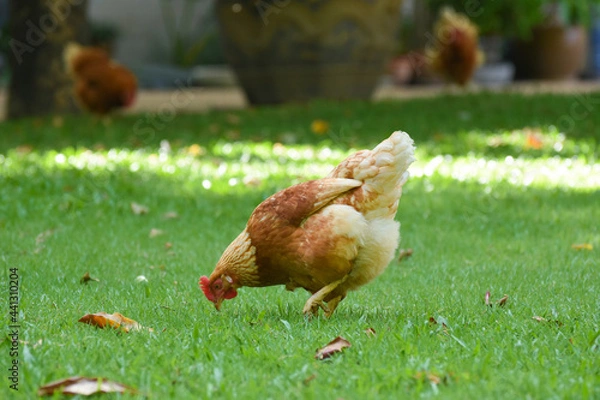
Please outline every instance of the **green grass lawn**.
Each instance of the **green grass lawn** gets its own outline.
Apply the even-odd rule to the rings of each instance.
[[[373,104],[319,102],[304,106],[214,112],[198,115],[116,116],[109,124],[90,117],[37,119],[0,123],[0,247],[3,327],[10,325],[9,268],[17,268],[20,277],[19,330],[19,396],[32,399],[40,385],[73,375],[101,376],[130,385],[151,398],[343,399],[398,398],[600,399],[600,159],[600,97],[481,94]],[[304,180],[320,177],[355,149],[374,146],[398,128],[409,132],[417,144],[417,158],[398,210],[402,236],[401,248],[413,248],[413,257],[391,264],[383,276],[345,298],[331,319],[305,320],[300,311],[309,294],[303,291],[287,292],[282,288],[241,289],[238,298],[225,302],[219,314],[196,286],[199,276],[210,273],[224,248],[240,232],[254,207],[273,192]],[[154,330],[122,334],[77,323],[82,315],[101,311],[121,313]],[[0,348],[3,374],[0,399],[18,395],[8,387],[11,344],[8,327]],[[314,360],[315,351],[340,334],[353,345],[327,361]],[[311,123],[319,118],[330,124],[325,134],[311,133]],[[506,306],[487,307],[483,299],[488,290],[493,302],[508,294]],[[133,201],[149,208],[148,214],[135,215],[130,208]],[[80,285],[80,278],[87,272],[101,281]],[[591,244],[593,250],[573,250],[572,244]],[[160,229],[163,234],[150,238],[151,229]],[[375,337],[364,333],[369,327],[376,331]]]

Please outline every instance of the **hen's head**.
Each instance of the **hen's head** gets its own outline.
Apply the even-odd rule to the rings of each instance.
[[[234,281],[229,275],[223,275],[212,280],[205,276],[200,277],[199,284],[201,289],[209,301],[213,302],[217,310],[220,310],[221,303],[225,299],[231,299],[237,296],[237,291],[234,286]]]

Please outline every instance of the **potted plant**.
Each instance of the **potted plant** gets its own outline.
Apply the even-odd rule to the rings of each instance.
[[[369,99],[385,67],[386,62],[394,48],[394,37],[399,18],[400,0],[288,0],[282,1],[220,0],[215,3],[226,55],[251,104],[272,104],[321,98],[343,99],[354,98]]]
[[[490,34],[498,34],[510,41],[510,58],[516,66],[517,78],[552,79],[568,79],[577,76],[584,68],[587,49],[587,36],[586,27],[590,23],[593,4],[599,4],[600,0],[563,0],[559,1],[537,0],[520,1],[516,0],[481,0],[477,2],[466,2],[459,0],[429,0],[429,4],[435,9],[443,4],[451,4],[458,10],[466,13],[473,21],[479,25],[482,36],[482,44],[486,52],[486,36]],[[489,50],[485,56],[490,57]]]
[[[533,27],[529,37],[515,41],[513,52],[513,59],[517,68],[517,78],[530,78],[556,80],[571,79],[575,78],[584,70],[588,49],[588,40],[587,27],[590,22],[590,15],[593,4],[598,3],[598,0],[565,0],[561,1],[546,2],[539,8],[542,16],[542,22]]]

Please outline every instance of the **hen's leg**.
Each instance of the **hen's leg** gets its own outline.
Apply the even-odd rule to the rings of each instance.
[[[331,309],[323,304],[323,299],[330,293],[334,290],[342,283],[346,280],[348,276],[345,277],[328,285],[322,288],[311,296],[306,303],[303,309],[303,313],[308,316],[313,315],[317,315],[319,307],[323,308],[327,316],[334,312]],[[334,310],[341,299],[332,306]],[[330,302],[331,304],[335,299]]]
[[[345,297],[343,294],[332,299],[327,302],[327,309],[323,309],[326,317],[330,317],[333,313],[337,307],[338,305]]]

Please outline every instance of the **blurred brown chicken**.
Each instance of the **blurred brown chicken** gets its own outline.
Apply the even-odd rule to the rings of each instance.
[[[135,99],[137,88],[137,79],[129,70],[111,60],[108,53],[101,48],[85,47],[71,42],[64,51],[64,59],[68,71],[75,81],[75,97],[83,108],[94,114],[105,115],[117,109],[131,106]]]
[[[450,8],[444,8],[434,26],[434,33],[435,43],[427,49],[427,58],[433,71],[439,74],[448,81],[464,86],[470,82],[477,67],[482,64],[484,59],[483,54],[478,47],[478,27],[470,21],[466,15],[454,11]]]

